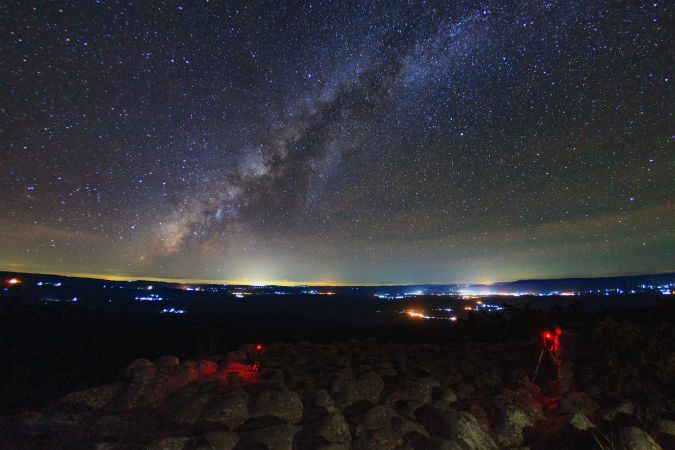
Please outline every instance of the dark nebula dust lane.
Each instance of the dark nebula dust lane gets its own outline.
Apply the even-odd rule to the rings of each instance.
[[[480,282],[521,278],[608,275],[672,270],[675,259],[675,203],[673,175],[672,7],[661,1],[388,2],[98,2],[7,2],[0,6],[1,59],[0,134],[0,270],[220,280],[356,283]]]

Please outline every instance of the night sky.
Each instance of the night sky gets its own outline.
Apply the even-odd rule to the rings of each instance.
[[[527,278],[606,275],[665,271],[675,269],[675,181],[672,6],[667,2],[559,1],[325,2],[91,1],[71,2],[1,2],[0,15],[0,270],[192,279],[350,283],[479,282]]]

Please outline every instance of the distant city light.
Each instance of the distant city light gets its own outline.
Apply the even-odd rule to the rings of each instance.
[[[414,310],[406,310],[401,313],[403,313],[410,317],[414,319],[439,320],[444,320],[457,321],[457,316],[430,316],[422,312]]]
[[[160,311],[160,313],[177,314],[184,314],[186,311],[182,309],[170,308],[165,308]]]
[[[21,280],[17,278],[11,278],[7,280],[7,283],[10,285],[16,285],[21,283]]]
[[[60,282],[53,282],[43,281],[39,281],[35,284],[38,286],[53,286],[58,287],[62,286],[62,283]]]
[[[134,297],[134,300],[138,301],[147,302],[158,301],[162,301],[165,299],[164,298],[157,294],[150,294],[148,295],[143,295]]]
[[[57,298],[51,297],[47,297],[42,299],[42,301],[47,302],[58,302],[75,303],[79,301],[78,297],[73,297],[69,299]]]

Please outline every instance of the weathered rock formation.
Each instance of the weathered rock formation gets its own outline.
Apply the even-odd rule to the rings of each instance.
[[[73,393],[44,411],[0,418],[1,448],[192,449],[398,449],[402,450],[441,449],[553,448],[593,448],[603,436],[597,427],[633,413],[633,403],[627,401],[603,409],[598,400],[580,391],[557,403],[545,395],[540,388],[527,382],[527,365],[538,352],[527,343],[449,345],[445,346],[381,344],[371,340],[330,344],[280,343],[267,346],[260,356],[261,370],[251,371],[255,347],[249,344],[229,354],[182,361],[171,355],[153,362],[143,358],[130,363],[121,382]],[[674,423],[663,419],[650,428],[651,434],[633,426],[624,426],[613,445],[628,449],[657,449],[673,443]]]

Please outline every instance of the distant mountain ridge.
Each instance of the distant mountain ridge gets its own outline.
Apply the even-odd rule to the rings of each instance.
[[[641,285],[654,286],[675,283],[675,272],[668,273],[586,278],[580,277],[553,279],[531,279],[483,284],[458,283],[454,284],[430,284],[370,285],[332,286],[337,290],[368,292],[377,292],[383,290],[401,292],[409,292],[414,289],[420,289],[425,293],[454,292],[465,290],[480,292],[531,292],[535,293],[547,291],[590,291],[608,289],[631,289]],[[150,284],[166,287],[176,287],[186,284],[190,284],[194,286],[223,285],[223,283],[180,283],[169,281],[150,281],[141,279],[130,281],[112,281],[101,279],[49,274],[38,274],[2,271],[0,275],[0,282],[15,277],[27,281],[36,282],[40,280],[47,282],[66,280],[75,281],[78,285],[97,286],[101,283],[111,284],[124,283],[128,285],[145,285]],[[306,288],[316,288],[325,289],[331,286],[320,286],[307,285],[283,288],[290,290],[294,290]],[[270,284],[267,288],[275,286]],[[233,284],[230,286],[241,286]]]
[[[485,286],[495,290],[501,288],[520,291],[557,290],[561,291],[566,290],[575,290],[575,291],[616,288],[621,289],[629,289],[643,284],[648,285],[658,285],[675,282],[675,271],[670,273],[609,277],[584,278],[580,277],[573,278],[530,280],[519,280],[511,282],[500,282]]]

